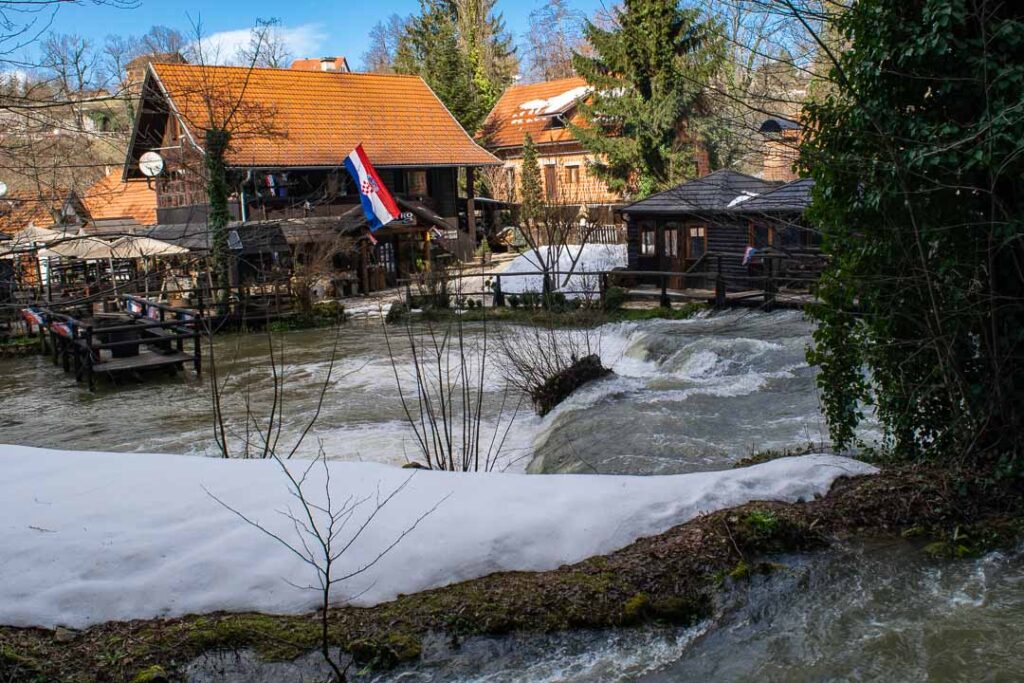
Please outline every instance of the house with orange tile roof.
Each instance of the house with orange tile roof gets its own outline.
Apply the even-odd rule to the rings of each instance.
[[[620,222],[621,218],[613,210],[624,205],[626,197],[609,190],[606,184],[590,170],[596,156],[581,145],[570,130],[570,125],[586,126],[578,106],[593,90],[582,77],[570,77],[550,81],[513,86],[506,90],[486,119],[477,139],[503,162],[502,174],[492,174],[495,198],[508,203],[519,203],[519,185],[521,181],[523,149],[526,134],[530,135],[538,151],[538,159],[542,172],[542,186],[547,201],[554,204],[585,205],[590,209],[591,220]],[[699,145],[695,151],[698,175],[705,175],[710,171],[707,153]]]
[[[83,202],[93,221],[129,218],[141,226],[153,225],[157,223],[156,208],[157,204],[155,187],[145,180],[134,179],[123,181],[120,173],[110,173],[98,181],[86,191]]]
[[[358,194],[342,162],[359,143],[404,211],[402,218],[374,233],[376,244],[362,244],[361,283],[382,280],[368,270],[379,269],[390,284],[440,247],[464,257],[476,247],[473,197],[459,198],[460,177],[472,179],[477,168],[502,165],[497,158],[474,141],[420,77],[331,71],[154,63],[149,66],[122,176],[126,182],[145,180],[138,163],[146,152],[157,152],[165,163],[154,179],[157,225],[206,225],[207,200],[204,176],[205,132],[212,127],[225,127],[232,135],[225,159],[232,193],[229,210],[239,222],[334,219],[338,229],[368,242]]]
[[[319,71],[341,73],[347,73],[351,71],[347,59],[343,56],[335,57],[307,58],[294,60],[290,65],[290,69]]]
[[[592,154],[583,148],[570,131],[567,124],[583,125],[576,105],[590,93],[590,86],[579,76],[549,81],[515,86],[507,89],[487,117],[479,137],[482,143],[503,162],[503,172],[496,177],[492,174],[495,199],[512,203],[519,202],[519,185],[521,181],[523,148],[526,135],[530,135],[537,149],[545,196],[549,202],[571,204],[621,204],[623,199],[619,194],[609,191],[605,183],[591,172],[589,166],[594,160]]]

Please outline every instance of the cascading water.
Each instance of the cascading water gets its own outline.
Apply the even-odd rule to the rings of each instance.
[[[800,313],[730,313],[687,320],[610,324],[592,331],[604,362],[616,374],[583,387],[542,420],[524,403],[506,445],[503,467],[541,472],[583,472],[657,474],[726,467],[754,451],[797,447],[826,439],[812,370],[803,359],[811,328]],[[201,382],[172,378],[124,385],[89,394],[42,358],[0,361],[0,390],[7,398],[0,419],[3,440],[31,446],[215,454],[208,376]],[[371,460],[399,464],[419,458],[403,411],[393,370],[379,325],[353,323],[340,328],[337,361],[321,412],[311,436],[297,454],[308,456],[322,446],[330,458]],[[265,423],[270,413],[272,386],[266,335],[218,336],[214,348],[221,379],[229,378],[224,399],[225,416],[238,441],[243,438],[246,404]],[[334,333],[328,329],[285,333],[283,353],[278,349],[284,388],[281,445],[289,449],[317,405],[320,387],[327,374]],[[494,415],[502,399],[503,382],[497,361],[487,363],[484,416]],[[398,374],[408,396],[413,385],[411,357],[397,334]],[[470,341],[480,341],[480,327],[469,325]],[[490,359],[497,360],[497,342],[490,340]]]
[[[547,418],[535,443],[536,457],[530,471],[663,474],[727,467],[740,458],[762,450],[791,448],[827,440],[827,431],[820,415],[814,369],[807,366],[805,354],[812,326],[797,312],[778,314],[738,313],[700,317],[682,322],[664,321],[606,326],[600,330],[603,360],[616,374],[580,389]]]
[[[446,637],[427,637],[421,661],[393,671],[356,673],[350,679],[378,683],[675,683],[681,681],[749,682],[832,681],[1018,681],[1024,668],[1024,645],[1019,624],[1024,623],[1024,552],[994,553],[977,560],[931,560],[912,544],[898,540],[807,555],[780,557],[781,569],[753,584],[737,583],[723,600],[716,617],[690,628],[650,627],[623,630],[589,631],[470,638],[454,649]],[[254,653],[211,653],[192,663],[187,672],[192,682],[311,681],[326,671],[314,652],[293,663],[262,663]]]

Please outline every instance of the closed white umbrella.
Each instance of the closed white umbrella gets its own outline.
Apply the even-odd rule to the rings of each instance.
[[[143,236],[129,235],[115,240],[111,245],[114,258],[125,259],[132,259],[148,257],[180,255],[189,252],[186,248],[153,238]]]

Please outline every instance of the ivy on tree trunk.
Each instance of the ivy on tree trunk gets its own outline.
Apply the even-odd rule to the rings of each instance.
[[[225,305],[228,299],[230,284],[227,227],[230,217],[228,209],[228,196],[229,192],[225,162],[225,156],[231,137],[230,132],[222,128],[212,128],[206,131],[205,138],[208,201],[209,207],[207,222],[211,237],[215,283],[218,293],[218,299],[221,306]]]

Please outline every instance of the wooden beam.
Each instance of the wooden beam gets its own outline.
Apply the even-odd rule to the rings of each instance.
[[[476,234],[475,211],[475,167],[466,167],[467,197],[466,205],[467,219],[467,231],[469,235],[475,242]]]

